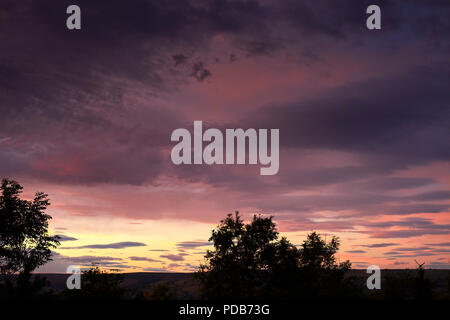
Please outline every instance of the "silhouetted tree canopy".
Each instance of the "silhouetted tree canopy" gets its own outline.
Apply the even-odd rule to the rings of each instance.
[[[32,201],[24,200],[19,197],[23,189],[21,185],[14,180],[3,179],[1,184],[0,209],[0,274],[5,275],[19,274],[18,279],[18,284],[27,282],[33,270],[51,260],[51,249],[59,246],[58,236],[49,236],[48,231],[48,222],[52,217],[44,213],[49,204],[48,195],[38,191]]]
[[[214,244],[214,250],[208,250],[205,257],[206,263],[201,265],[196,277],[200,280],[203,296],[212,299],[228,298],[237,299],[260,298],[266,297],[275,298],[292,298],[333,295],[338,291],[345,291],[347,285],[344,281],[344,273],[351,268],[350,262],[336,263],[335,255],[339,248],[339,239],[334,236],[328,244],[315,232],[309,234],[300,249],[293,245],[283,236],[280,240],[273,218],[255,215],[250,223],[245,224],[236,211],[234,218],[230,213],[213,231],[210,239]]]

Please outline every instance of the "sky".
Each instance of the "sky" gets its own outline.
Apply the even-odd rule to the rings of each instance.
[[[281,234],[298,246],[313,229],[328,238],[335,234],[342,240],[338,260],[350,259],[356,269],[375,264],[383,268],[416,268],[415,259],[429,268],[450,268],[450,37],[450,3],[446,1],[375,1],[381,8],[382,30],[366,29],[366,8],[374,1],[290,0],[282,1],[256,0],[98,1],[2,0],[0,4],[0,177],[15,179],[24,186],[24,197],[31,198],[36,190],[49,194],[50,233],[61,235],[61,245],[54,253],[54,261],[40,268],[39,272],[64,272],[69,264],[88,266],[93,263],[123,271],[192,272],[202,262],[211,231],[226,214],[238,210],[247,221],[254,214],[273,216]],[[174,165],[170,159],[172,131],[180,127],[193,131],[193,121],[202,120],[205,128],[280,128],[280,170],[275,176],[261,176],[256,165]],[[66,7],[76,3],[81,9],[81,30],[66,29]]]

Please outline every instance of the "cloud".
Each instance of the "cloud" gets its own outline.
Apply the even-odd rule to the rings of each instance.
[[[396,251],[404,251],[402,252],[417,251],[429,250],[431,249],[430,247],[426,247],[422,246],[423,247],[400,247],[393,249]]]
[[[433,256],[438,254],[431,252],[419,252],[415,253],[403,254],[403,252],[395,251],[390,251],[385,253],[385,254],[396,258],[415,258],[420,257]]]
[[[132,247],[139,247],[146,246],[146,244],[139,242],[132,242],[129,241],[125,242],[121,242],[105,244],[98,244],[86,245],[74,247],[64,247],[60,249],[120,249]]]
[[[177,268],[183,266],[181,265],[176,263],[172,263],[167,266],[168,269],[172,269]]]
[[[391,264],[393,265],[406,265],[409,263],[404,262],[396,261]]]
[[[430,219],[415,217],[411,217],[409,218],[405,218],[401,220],[380,222],[368,223],[365,225],[371,229],[369,232],[371,238],[406,238],[424,235],[433,235],[448,234],[450,231],[450,224],[442,224],[436,223]],[[398,227],[402,227],[402,229],[398,229]]]
[[[127,258],[133,261],[139,261],[156,262],[160,262],[160,260],[158,260],[146,257],[131,256],[131,257]]]
[[[379,191],[392,190],[407,189],[421,187],[435,184],[436,182],[435,180],[428,178],[423,178],[401,177],[374,177],[369,181],[365,181],[357,183],[358,186],[365,189],[369,189]]]
[[[149,267],[148,268],[144,268],[143,271],[152,272],[167,272],[169,271],[163,268],[159,268]]]
[[[177,55],[173,55],[172,57],[175,63],[175,67],[181,64],[187,63],[186,62],[188,59],[185,55],[181,54],[175,54]]]
[[[185,260],[185,259],[183,255],[167,254],[168,255],[160,255],[161,258],[163,258],[173,261],[181,261]]]
[[[348,250],[345,252],[352,253],[366,253],[366,251],[362,250]]]
[[[65,235],[61,234],[57,236],[60,238],[58,239],[60,242],[65,241],[75,241],[79,239]]]
[[[105,215],[145,219],[182,219],[211,223],[232,209],[275,214],[283,231],[309,230],[319,227],[330,231],[357,232],[372,238],[410,238],[425,235],[447,235],[450,226],[439,219],[410,220],[398,217],[419,214],[435,217],[448,211],[450,190],[438,177],[420,175],[401,177],[396,174],[437,163],[449,163],[450,153],[447,142],[450,131],[448,44],[448,6],[442,2],[384,3],[383,24],[390,31],[370,38],[360,20],[365,3],[337,4],[333,1],[314,2],[310,1],[167,1],[137,0],[132,6],[79,0],[86,26],[78,33],[61,28],[61,14],[70,2],[3,0],[0,6],[3,24],[8,26],[8,33],[2,34],[0,72],[0,111],[2,118],[0,137],[0,175],[18,177],[52,188],[55,206],[67,215]],[[281,128],[280,173],[273,177],[260,177],[251,166],[173,166],[169,157],[171,130],[190,126],[193,119],[203,119],[208,126],[220,128]],[[96,244],[69,248],[115,249],[146,245],[141,243],[123,242],[110,244]],[[207,247],[207,241],[178,242],[177,248]],[[63,187],[79,188],[77,197],[63,196],[59,190]],[[389,222],[369,223],[382,214]]]
[[[199,81],[201,82],[212,75],[210,71],[204,67],[203,63],[201,62],[197,62],[199,63],[194,64],[192,68],[192,72],[191,75]]]
[[[419,229],[415,230],[405,230],[387,231],[383,231],[373,232],[370,237],[377,238],[405,238],[416,237],[424,235],[437,235],[448,234],[449,231],[440,230]]]
[[[395,251],[390,251],[383,253],[386,255],[397,255],[401,254],[401,252]]]
[[[47,0],[35,4],[7,2],[5,19],[10,31],[2,40],[1,49],[11,63],[0,65],[0,85],[5,89],[0,99],[0,106],[10,106],[1,110],[5,120],[4,132],[10,141],[0,157],[2,173],[34,177],[58,183],[83,184],[111,183],[140,185],[155,182],[161,175],[173,173],[164,156],[171,130],[186,121],[178,113],[180,106],[169,108],[157,104],[186,83],[185,77],[193,76],[201,82],[212,75],[211,41],[227,34],[230,47],[252,59],[260,55],[272,56],[285,64],[296,66],[296,60],[289,61],[284,54],[273,56],[282,50],[290,56],[300,48],[290,40],[303,36],[302,52],[308,49],[317,55],[323,55],[315,48],[306,48],[312,39],[320,39],[321,47],[334,46],[337,40],[354,48],[353,38],[362,41],[360,50],[373,51],[364,40],[367,36],[359,27],[363,4],[336,7],[331,1],[318,6],[306,1],[288,1],[281,4],[255,1],[247,2],[237,1],[198,3],[194,1],[164,2],[139,0],[132,7],[109,3],[106,16],[102,4],[86,0],[79,3],[90,26],[76,33],[60,28],[60,17],[55,13],[66,8],[66,3],[54,4]],[[292,179],[318,184],[346,179],[351,176],[391,170],[408,164],[448,158],[445,146],[436,142],[448,134],[446,107],[440,102],[448,99],[448,70],[435,63],[427,68],[417,67],[407,72],[345,83],[333,89],[323,88],[325,92],[316,99],[303,99],[278,106],[262,106],[252,123],[249,119],[239,120],[245,113],[237,113],[233,125],[244,124],[283,128],[282,145],[306,148],[342,150],[363,153],[369,163],[359,169],[355,167],[318,172],[306,180],[285,170],[284,183],[292,186]],[[417,16],[405,5],[385,4],[395,12],[387,12],[383,20],[394,33],[412,26],[410,19],[400,19],[399,11]],[[416,3],[417,8],[427,7],[423,14],[434,18],[426,20],[430,25],[444,20],[441,6]],[[188,56],[192,57],[191,72],[184,75],[175,70],[185,64]],[[405,145],[402,134],[405,130],[415,133],[407,138],[414,142]],[[417,39],[395,37],[414,44]],[[52,50],[48,43],[58,45],[59,50]],[[382,45],[377,49],[385,54],[387,49]],[[79,53],[80,47],[86,48],[85,55]],[[422,29],[421,38],[429,39]],[[227,175],[226,170],[219,170],[221,175]],[[33,49],[23,51],[22,45]],[[229,180],[237,180],[232,174]],[[24,39],[19,43],[13,39]]]
[[[392,246],[398,245],[398,243],[376,243],[378,244],[362,245],[361,246],[369,248],[382,248]]]
[[[119,262],[123,261],[123,259],[118,257],[106,256],[94,256],[90,255],[76,256],[67,256],[54,252],[53,257],[55,261],[72,263],[73,264],[89,265],[94,264],[109,265],[116,264]]]
[[[439,269],[449,269],[450,267],[450,263],[441,262],[437,261],[433,261],[426,265],[429,267]]]
[[[199,270],[199,267],[197,265],[189,264],[191,263],[188,263],[184,264],[184,270],[188,272],[195,272]]]
[[[177,247],[187,249],[194,249],[200,247],[206,246],[210,246],[213,244],[210,242],[199,240],[195,240],[197,241],[188,241],[178,242],[176,245]]]
[[[432,246],[446,247],[450,247],[450,242],[445,242],[441,243],[429,243],[425,245]]]
[[[427,192],[419,194],[413,195],[411,195],[404,198],[410,199],[416,201],[441,201],[450,200],[450,191],[448,190],[439,190],[435,191]]]
[[[430,252],[426,252],[424,253],[410,254],[394,256],[400,258],[405,257],[410,258],[421,257],[434,256],[438,254]]]
[[[372,170],[384,170],[393,169],[401,165],[415,165],[438,160],[450,160],[450,153],[444,145],[436,142],[436,138],[450,133],[449,125],[450,112],[442,102],[450,98],[450,93],[445,89],[450,83],[444,79],[450,74],[448,67],[437,71],[432,67],[427,69],[417,68],[396,76],[361,81],[332,89],[326,94],[308,101],[302,101],[281,107],[277,106],[267,107],[255,117],[248,119],[249,124],[244,127],[283,128],[284,138],[279,142],[287,147],[323,149],[338,149],[344,151],[357,152],[364,156],[371,165]],[[402,132],[414,129],[414,133],[409,136],[413,144],[406,144]],[[421,145],[420,150],[413,146]],[[383,96],[379,96],[379,92],[384,92]]]
[[[53,260],[47,265],[41,268],[41,270],[54,270],[56,269],[58,273],[62,272],[66,272],[66,268],[70,265],[78,265],[84,269],[87,269],[96,266],[104,268],[123,270],[124,269],[137,269],[138,267],[131,265],[127,264],[126,260],[119,257],[109,256],[84,255],[82,256],[67,256],[53,251],[52,256]]]

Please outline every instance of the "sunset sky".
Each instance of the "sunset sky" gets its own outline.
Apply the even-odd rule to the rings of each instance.
[[[0,178],[13,178],[24,186],[24,197],[31,198],[36,190],[46,192],[51,200],[51,233],[62,235],[61,245],[55,252],[54,261],[38,270],[42,272],[64,272],[71,263],[87,267],[92,262],[126,272],[152,271],[191,272],[202,262],[212,228],[228,213],[238,210],[247,221],[255,213],[274,216],[280,233],[299,246],[310,231],[317,230],[325,237],[340,236],[342,243],[339,260],[350,259],[356,269],[375,264],[383,268],[415,268],[414,258],[432,268],[450,268],[450,1],[360,1],[178,0],[174,1],[2,0],[0,4]],[[280,128],[280,167],[278,175],[260,176],[259,165],[174,165],[170,159],[172,131],[180,127],[192,131],[194,119],[211,128]],[[366,29],[366,6],[376,2],[382,9],[382,30]],[[66,29],[66,7],[77,3],[82,12],[82,30]]]

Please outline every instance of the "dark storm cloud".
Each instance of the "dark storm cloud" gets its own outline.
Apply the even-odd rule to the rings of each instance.
[[[323,226],[335,230],[354,230],[357,220],[315,223],[310,214],[322,210],[353,210],[356,216],[386,214],[438,213],[448,210],[449,193],[431,179],[389,177],[394,171],[450,158],[447,139],[450,135],[450,72],[442,57],[448,57],[448,2],[415,1],[405,4],[389,1],[379,1],[383,11],[383,27],[390,32],[368,34],[362,19],[368,2],[304,1],[156,1],[136,0],[132,5],[117,1],[77,1],[82,10],[82,31],[72,33],[65,28],[65,9],[71,1],[2,1],[0,33],[0,147],[0,175],[30,177],[57,183],[94,184],[102,183],[139,185],[154,182],[162,175],[170,175],[189,182],[203,182],[212,186],[240,192],[236,199],[239,205],[276,212],[284,211],[304,214],[303,221],[287,216],[291,230]],[[401,50],[403,45],[419,48],[410,55],[423,57],[423,64],[412,63],[408,71],[386,70],[384,75],[351,82],[323,91],[317,97],[261,108],[247,117],[241,112],[235,115],[236,122],[219,125],[225,127],[281,128],[281,171],[274,179],[262,179],[258,174],[249,176],[229,168],[205,167],[173,168],[167,156],[171,129],[184,127],[178,113],[158,105],[151,98],[167,98],[189,79],[199,86],[214,80],[208,42],[217,34],[229,35],[235,48],[223,54],[230,60],[273,57],[284,49],[287,55],[298,54],[303,62],[322,61],[322,54],[338,43],[351,51],[357,51],[362,63],[368,64],[366,54],[376,52],[380,61]],[[335,150],[357,155],[359,164],[323,168],[288,164],[291,150]],[[402,226],[414,230],[375,230],[392,227],[372,224],[370,234],[381,238],[408,237],[424,234],[446,234],[448,226],[406,221]],[[277,197],[292,190],[320,188],[335,184],[337,193],[311,196]],[[394,195],[395,191],[427,186],[434,191],[405,196]],[[144,105],[134,108],[135,100],[146,101]],[[90,245],[82,248],[101,248],[106,245]],[[179,247],[189,248],[189,243],[180,243]],[[374,68],[381,68],[381,63],[376,60]]]
[[[450,193],[446,189],[404,197],[394,197],[390,191],[415,188],[437,184],[435,180],[424,178],[401,178],[388,176],[397,170],[438,161],[450,161],[450,151],[445,137],[450,136],[450,109],[447,104],[450,99],[450,70],[443,66],[414,67],[410,71],[391,76],[355,82],[333,89],[313,100],[265,108],[245,120],[229,124],[224,127],[280,128],[282,136],[280,140],[282,146],[280,162],[284,164],[276,178],[262,184],[258,175],[249,175],[242,179],[242,172],[235,173],[225,168],[218,170],[207,168],[177,168],[177,175],[185,180],[200,181],[217,186],[238,189],[244,192],[248,190],[271,193],[295,188],[324,186],[339,183],[342,194],[311,197],[300,197],[279,202],[267,200],[267,207],[264,199],[256,205],[271,210],[295,210],[304,212],[321,208],[333,210],[357,208],[367,209],[366,214],[405,214],[425,212],[436,213],[448,210],[448,204],[438,202],[448,200]],[[335,150],[357,154],[363,164],[326,168],[310,168],[307,164],[289,168],[290,149]],[[401,205],[391,205],[380,208],[369,207],[389,201],[400,201]],[[252,205],[250,198],[247,202]]]
[[[66,9],[73,2],[43,0],[37,1],[30,0],[19,3],[7,0],[0,9],[6,12],[3,22],[8,31],[8,37],[2,43],[9,48],[8,53],[21,57],[36,60],[38,67],[47,63],[63,68],[66,72],[80,70],[80,66],[93,70],[136,80],[146,80],[160,89],[164,79],[159,73],[161,69],[157,63],[148,57],[155,58],[156,47],[171,47],[174,43],[185,48],[200,46],[213,35],[222,32],[240,33],[254,27],[264,21],[263,9],[257,1],[206,1],[202,4],[194,1],[166,1],[136,0],[132,5],[117,1],[95,1],[81,0],[76,2],[82,12],[82,29],[76,32],[71,32],[65,27]],[[21,38],[21,43],[13,42],[13,38]],[[123,61],[133,61],[133,63],[123,63]],[[85,77],[89,73],[81,72]],[[6,71],[11,75],[11,70]]]
[[[442,137],[450,135],[450,109],[447,103],[450,99],[450,70],[445,66],[411,70],[403,75],[382,79],[365,80],[335,89],[312,101],[285,106],[269,107],[259,113],[260,120],[249,120],[250,127],[271,127],[282,128],[284,138],[279,142],[288,147],[323,149],[337,149],[366,155],[373,170],[386,170],[434,161],[450,159],[450,150],[447,144],[442,142]]]
[[[4,13],[2,30],[7,30],[1,41],[0,85],[4,92],[0,97],[0,106],[3,118],[1,139],[13,137],[0,155],[1,175],[29,175],[57,182],[76,183],[119,183],[142,184],[154,180],[167,169],[166,158],[161,154],[171,130],[179,126],[177,115],[165,109],[149,106],[146,112],[131,113],[124,101],[133,85],[126,82],[145,83],[149,96],[169,93],[176,88],[174,65],[186,64],[189,60],[183,51],[202,52],[211,36],[224,32],[236,37],[236,47],[249,55],[271,55],[291,41],[290,35],[299,33],[310,38],[321,36],[343,39],[361,35],[361,15],[366,4],[357,2],[336,5],[332,0],[319,4],[309,1],[260,2],[256,1],[172,1],[166,2],[139,0],[130,5],[115,1],[77,1],[82,10],[82,30],[73,33],[65,28],[65,9],[71,1],[28,1],[19,2],[4,1],[0,8]],[[299,147],[332,148],[368,153],[373,157],[367,167],[358,168],[352,167],[299,175],[296,180],[318,185],[387,170],[409,163],[448,158],[448,152],[429,142],[449,133],[443,108],[437,101],[449,98],[442,90],[448,87],[445,70],[420,70],[420,77],[412,76],[415,82],[407,77],[359,83],[329,93],[327,97],[304,107],[267,108],[269,127],[277,125],[283,130],[282,144]],[[399,140],[421,117],[428,123],[437,121],[428,132],[414,131],[406,148]],[[388,27],[410,22],[405,19],[395,24],[391,18],[408,9],[390,2],[381,2],[388,10],[383,16]],[[210,77],[211,73],[204,62],[195,60],[190,66],[191,70],[185,76],[192,76],[201,82]],[[441,8],[434,4],[428,9],[435,21],[444,21],[440,17]],[[291,172],[284,176],[283,184],[295,186]],[[417,83],[417,79],[423,79],[424,89],[418,90],[423,82]],[[418,1],[413,5],[421,7],[426,3]],[[212,175],[211,183],[221,183]],[[379,98],[379,92],[386,92],[386,97]],[[433,82],[426,79],[438,76]],[[410,92],[412,97],[403,100]],[[410,109],[405,105],[414,102]],[[85,150],[97,150],[91,154]],[[398,94],[393,88],[398,86]]]
[[[65,10],[71,1],[29,1],[3,1],[0,8],[2,12],[1,30],[0,53],[0,87],[3,93],[0,97],[1,125],[0,141],[9,138],[0,155],[0,175],[5,176],[34,176],[50,181],[80,184],[101,183],[118,183],[141,184],[153,181],[167,164],[161,150],[167,146],[171,128],[179,127],[177,116],[169,110],[152,105],[143,110],[132,110],[124,101],[130,93],[135,97],[135,83],[146,85],[137,93],[143,97],[164,95],[176,89],[178,80],[171,57],[179,64],[188,60],[180,50],[200,52],[212,35],[222,32],[243,32],[256,26],[262,10],[259,2],[219,1],[196,3],[185,1],[172,1],[166,2],[138,0],[130,6],[118,1],[80,1],[76,3],[82,8],[82,29],[74,33],[65,28]],[[212,74],[202,62],[195,61],[186,76],[193,76],[201,82]]]
[[[132,247],[139,247],[146,246],[146,244],[139,242],[133,242],[127,241],[125,242],[121,242],[106,244],[99,244],[87,245],[75,247],[65,247],[61,249],[113,249],[120,249]]]

